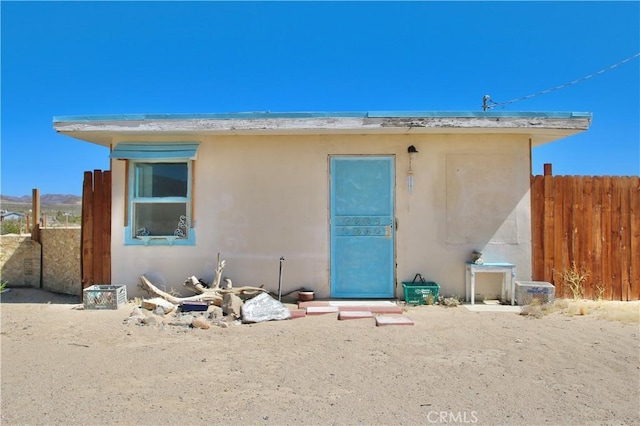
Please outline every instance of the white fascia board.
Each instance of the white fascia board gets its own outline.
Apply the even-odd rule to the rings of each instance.
[[[54,123],[54,129],[58,132],[79,139],[108,146],[115,136],[138,135],[144,134],[155,135],[204,135],[309,134],[404,134],[427,133],[507,133],[536,135],[545,136],[536,144],[548,142],[557,138],[546,139],[553,135],[564,137],[588,130],[591,121],[590,117],[570,118],[508,117],[333,117],[307,118],[195,119],[94,120],[88,121],[63,121]]]

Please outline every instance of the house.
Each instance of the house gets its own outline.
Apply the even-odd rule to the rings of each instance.
[[[411,281],[416,273],[441,285],[441,294],[465,294],[465,265],[473,251],[482,251],[485,262],[507,262],[515,264],[516,279],[531,280],[531,238],[530,187],[532,148],[588,130],[591,120],[590,113],[486,112],[402,112],[178,114],[160,115],[70,116],[53,118],[56,132],[110,148],[112,189],[111,242],[112,284],[127,284],[129,294],[135,294],[140,275],[145,274],[158,285],[178,289],[188,276],[195,275],[207,281],[213,277],[218,252],[226,262],[225,274],[237,285],[261,285],[275,292],[281,279],[283,293],[302,287],[314,290],[319,298],[403,298],[402,282]],[[476,284],[480,293],[499,294],[502,277],[486,276]],[[280,276],[279,257],[285,258]]]
[[[3,221],[7,220],[8,221],[12,220],[15,221],[19,221],[24,219],[24,214],[15,212],[3,211],[1,215],[0,216],[0,220]]]

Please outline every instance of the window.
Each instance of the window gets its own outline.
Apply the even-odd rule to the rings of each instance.
[[[126,192],[127,212],[127,223],[125,229],[125,244],[136,245],[195,245],[195,237],[192,222],[192,170],[197,144],[126,144],[120,143],[112,153],[111,158],[129,160]],[[178,155],[185,158],[175,158],[174,155]]]
[[[147,163],[133,162],[133,192],[131,198],[132,222],[132,237],[139,238],[145,241],[151,240],[141,237],[176,237],[169,239],[173,242],[177,239],[188,239],[189,235],[188,217],[190,204],[189,195],[189,166],[188,162]]]

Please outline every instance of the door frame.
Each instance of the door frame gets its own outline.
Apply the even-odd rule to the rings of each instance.
[[[330,297],[336,297],[333,295],[332,234],[332,171],[331,162],[332,158],[368,158],[377,157],[390,159],[393,169],[390,184],[390,188],[392,200],[391,210],[392,254],[391,259],[392,265],[392,294],[391,298],[396,299],[397,297],[397,235],[396,199],[397,189],[397,171],[396,162],[397,158],[396,154],[384,153],[386,154],[328,154],[327,159],[327,194],[328,192],[327,203],[328,245],[329,283]],[[376,298],[374,299],[385,299],[386,297]]]

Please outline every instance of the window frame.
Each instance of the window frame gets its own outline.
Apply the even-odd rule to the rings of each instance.
[[[194,183],[194,174],[197,145],[193,143],[183,144],[140,144],[120,143],[112,153],[111,158],[124,160],[128,163],[125,169],[126,180],[125,185],[126,221],[124,228],[124,244],[138,246],[193,246],[196,242],[195,228],[193,223],[194,207],[193,191]],[[187,192],[185,197],[136,197],[136,174],[137,164],[152,164],[168,163],[181,163],[187,165]],[[157,236],[135,236],[135,204],[150,204],[151,203],[185,203],[186,228],[187,238],[182,238],[171,235]]]

